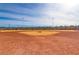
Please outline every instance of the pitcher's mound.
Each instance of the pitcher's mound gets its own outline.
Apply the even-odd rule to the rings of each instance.
[[[43,31],[29,31],[19,32],[19,33],[27,35],[34,35],[32,36],[40,35],[44,35],[42,36],[47,35],[54,35],[60,33],[56,31],[45,31],[41,30]]]

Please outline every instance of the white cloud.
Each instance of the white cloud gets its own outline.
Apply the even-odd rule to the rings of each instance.
[[[75,24],[79,24],[78,22],[79,22],[78,18],[79,19],[79,16],[77,16],[75,17],[75,15],[74,14],[76,14],[74,13],[74,6],[78,5],[76,3],[72,3],[71,1],[70,6],[69,3],[66,5],[66,3],[65,4],[60,4],[60,5],[58,5],[59,9],[54,11],[54,12],[52,8],[53,5],[52,4],[48,5],[48,7],[47,7],[48,9],[44,13],[47,14],[49,17],[54,17],[54,25],[75,25]],[[70,15],[69,13],[71,13]],[[48,20],[50,19],[50,18]],[[49,8],[50,7],[50,8]],[[78,7],[77,7],[78,8]],[[77,13],[78,13],[78,12]],[[79,15],[79,14],[78,15]],[[52,19],[52,18],[51,19]],[[51,23],[51,22],[50,23]]]

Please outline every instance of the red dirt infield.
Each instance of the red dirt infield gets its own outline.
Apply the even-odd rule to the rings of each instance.
[[[16,32],[0,32],[0,54],[3,55],[78,55],[79,53],[79,31],[73,31],[75,32],[70,31],[72,32],[68,31],[59,31],[60,33],[53,35],[42,36],[38,35],[40,36],[35,36],[27,35]]]

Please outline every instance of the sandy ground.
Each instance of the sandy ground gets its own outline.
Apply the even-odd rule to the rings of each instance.
[[[13,54],[17,55],[16,54],[20,55],[18,54],[25,55],[23,54],[34,55],[40,55],[38,54],[45,55],[49,55],[47,54],[52,55],[50,54],[59,55],[70,55],[70,54],[74,55],[78,55],[79,53],[79,31],[59,31],[59,33],[54,35],[53,34],[49,35],[44,35],[46,36],[40,35],[34,36],[21,33],[17,32],[0,32],[0,52],[1,56],[3,54],[15,55]]]

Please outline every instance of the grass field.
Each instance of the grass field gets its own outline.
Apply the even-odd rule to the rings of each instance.
[[[16,54],[34,54],[32,55],[37,54],[61,54],[59,55],[64,54],[79,54],[79,31],[73,30],[16,30],[18,31],[14,30],[0,30],[0,54],[11,54],[9,55]]]

